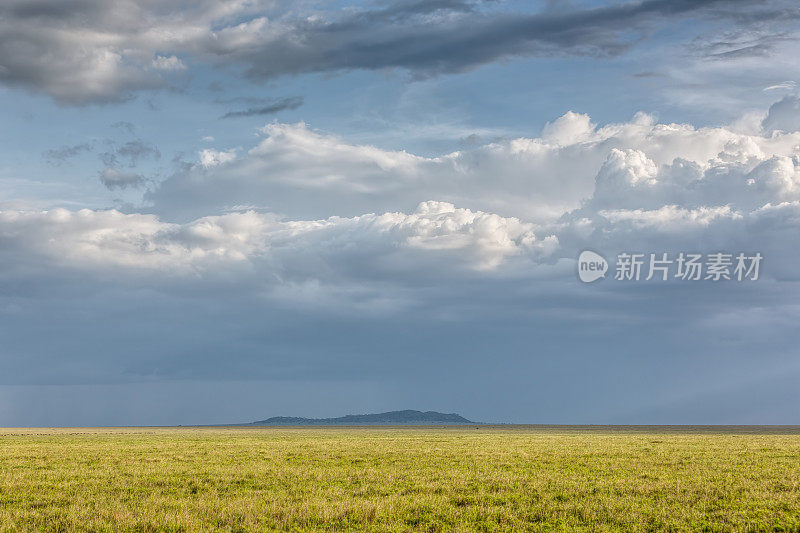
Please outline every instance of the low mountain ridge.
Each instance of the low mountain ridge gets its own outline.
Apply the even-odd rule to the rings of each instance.
[[[350,415],[332,418],[311,418],[278,416],[259,421],[252,422],[246,425],[271,426],[296,426],[347,425],[462,425],[477,424],[455,413],[442,413],[434,411],[401,410],[381,413]]]

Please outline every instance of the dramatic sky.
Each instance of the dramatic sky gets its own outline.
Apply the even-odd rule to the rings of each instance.
[[[548,423],[800,423],[800,8],[795,0],[493,1],[465,0],[282,1],[274,0],[4,0],[0,6],[0,425],[124,425],[246,422],[275,415],[328,416],[409,408],[455,412],[478,421]],[[762,254],[758,280],[704,280],[614,280],[616,257],[623,253]],[[607,278],[583,284],[577,276],[577,256],[589,248],[611,263]]]

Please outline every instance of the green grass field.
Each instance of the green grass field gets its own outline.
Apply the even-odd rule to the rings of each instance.
[[[463,531],[800,531],[800,437],[791,431],[779,432],[611,430],[576,431],[565,428],[406,428],[248,428],[0,429],[0,531],[231,531],[272,530]]]

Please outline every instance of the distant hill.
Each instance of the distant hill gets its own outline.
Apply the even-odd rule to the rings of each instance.
[[[349,425],[458,425],[475,423],[455,413],[448,414],[431,411],[402,410],[382,413],[353,415],[349,415],[333,418],[311,418],[278,416],[264,420],[252,422],[244,425],[270,426],[326,426]]]

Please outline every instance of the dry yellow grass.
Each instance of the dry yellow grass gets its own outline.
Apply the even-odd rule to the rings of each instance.
[[[348,429],[244,428],[173,428],[0,430],[0,531],[249,531],[253,530],[482,531],[800,531],[800,435],[579,431],[472,427],[439,429],[401,428]]]

